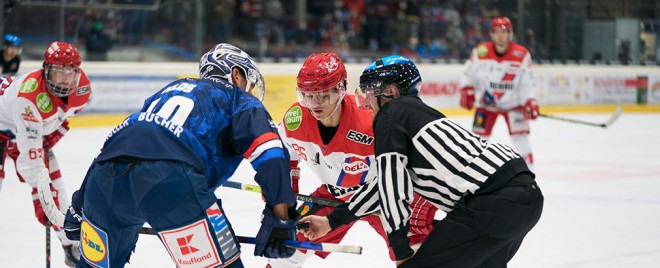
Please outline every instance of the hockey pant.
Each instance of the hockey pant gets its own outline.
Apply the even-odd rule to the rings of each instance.
[[[233,230],[214,193],[214,189],[209,188],[206,176],[183,162],[167,160],[143,160],[122,157],[95,164],[89,169],[84,187],[83,220],[81,227],[81,261],[77,267],[123,267],[128,261],[137,241],[139,230],[146,222],[157,232],[158,236],[173,260],[178,267],[243,267],[240,257],[240,247]]]
[[[529,138],[530,129],[529,120],[525,119],[522,111],[522,107],[518,107],[508,111],[493,110],[481,107],[476,109],[473,124],[473,132],[487,139],[491,136],[493,128],[497,119],[500,115],[504,118],[507,124],[508,130],[513,146],[526,162],[529,168],[533,171],[534,160]]]
[[[48,159],[45,160],[45,166],[49,169],[50,177],[53,186],[58,192],[57,196],[58,200],[57,200],[60,205],[59,208],[62,213],[65,213],[70,203],[69,195],[63,182],[58,162],[52,150],[44,148],[48,153]],[[0,143],[0,186],[5,177],[5,172],[4,170],[6,157],[9,156],[15,163],[19,155],[19,151],[16,143],[11,140],[5,140]],[[60,228],[53,226],[53,229],[64,247],[73,244],[73,241],[68,239]],[[25,182],[21,175],[16,173],[21,182]],[[37,197],[34,195],[33,199]]]
[[[505,267],[517,251],[526,235],[536,224],[541,216],[543,204],[543,196],[532,176],[526,173],[521,173],[503,186],[491,192],[481,194],[477,193],[464,196],[447,216],[436,225],[428,237],[422,244],[414,256],[398,267],[401,268],[412,267],[418,268],[427,267]]]

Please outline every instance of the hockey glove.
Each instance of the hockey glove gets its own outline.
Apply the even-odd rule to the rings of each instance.
[[[44,212],[42,205],[39,199],[38,190],[37,188],[33,188],[32,192],[32,196],[34,208],[35,210],[35,215],[38,220],[41,224],[45,226],[47,221],[47,217]],[[58,208],[59,208],[59,201],[58,192],[51,184],[50,188],[55,203]]]
[[[287,247],[283,244],[285,240],[296,240],[296,225],[300,217],[296,210],[293,208],[289,208],[289,220],[283,220],[278,218],[273,214],[272,209],[267,206],[263,211],[261,226],[256,238],[254,255],[269,258],[286,258],[290,257],[294,254],[296,249]]]
[[[410,233],[418,235],[428,235],[433,228],[433,222],[434,218],[437,208],[419,195],[415,193],[411,206],[412,214],[409,223],[410,229]]]
[[[79,191],[75,191],[72,197],[72,201],[68,209],[65,217],[64,226],[64,230],[66,237],[72,240],[76,241],[80,241],[80,232],[82,219],[82,215],[81,211],[82,211],[81,203],[76,201],[81,200],[77,196],[79,193]]]
[[[44,148],[45,148],[49,149],[54,147],[59,141],[68,131],[69,129],[67,120],[65,120],[55,131],[45,136],[44,137]]]
[[[524,118],[527,120],[533,120],[537,118],[539,114],[539,108],[536,100],[534,99],[528,99],[524,106]]]
[[[475,91],[473,87],[467,86],[463,87],[460,91],[461,95],[460,102],[460,106],[468,110],[470,110],[474,107],[475,97]]]
[[[299,192],[300,169],[300,167],[298,167],[298,161],[291,161],[290,163],[290,167],[291,171],[290,172],[292,184],[292,188],[294,193],[298,194]]]

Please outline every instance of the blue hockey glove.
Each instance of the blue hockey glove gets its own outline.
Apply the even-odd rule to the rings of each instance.
[[[71,205],[68,209],[66,215],[64,225],[64,230],[67,238],[72,240],[79,241],[80,239],[80,231],[82,219],[79,210],[77,210]]]
[[[267,207],[263,210],[262,217],[262,224],[256,238],[254,256],[263,256],[267,258],[288,258],[294,254],[296,249],[287,247],[283,244],[285,240],[296,240],[296,224],[299,219],[299,215],[294,207],[289,209],[289,220],[283,220],[274,216],[271,208]]]
[[[80,241],[80,233],[82,218],[82,199],[80,195],[80,191],[75,191],[72,197],[72,201],[68,209],[65,217],[64,228],[65,233],[66,237],[72,240],[76,241]]]

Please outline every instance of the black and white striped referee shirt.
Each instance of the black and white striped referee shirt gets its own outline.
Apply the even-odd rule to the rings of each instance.
[[[496,143],[490,143],[448,119],[440,112],[426,105],[417,96],[403,96],[384,105],[375,118],[374,125],[375,147],[378,169],[378,177],[376,183],[371,183],[353,196],[349,202],[348,209],[358,217],[380,211],[390,242],[398,259],[412,254],[408,244],[408,220],[411,216],[410,203],[413,199],[413,192],[416,192],[443,211],[450,212],[454,206],[465,194],[477,192],[480,188],[497,189],[518,173],[529,171],[523,159],[509,146]]]

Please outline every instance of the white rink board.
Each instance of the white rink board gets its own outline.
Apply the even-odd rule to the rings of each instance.
[[[634,81],[640,76],[650,76],[649,89],[646,94],[650,103],[660,103],[660,83],[656,83],[660,78],[660,68],[656,66],[613,66],[557,65],[539,65],[533,67],[537,80],[537,96],[540,104],[547,105],[636,104],[637,89]],[[94,94],[84,113],[125,113],[139,109],[144,99],[178,77],[187,76],[197,76],[198,63],[194,62],[181,63],[127,62],[84,62],[82,66],[90,78]],[[420,93],[425,102],[434,107],[458,108],[460,94],[458,82],[463,71],[463,64],[418,64],[422,76],[423,85]],[[288,107],[295,99],[295,77],[302,63],[260,63],[259,67],[265,77],[267,90],[282,87],[290,88],[291,97],[284,100],[285,104],[277,105],[276,109],[280,107]],[[348,75],[348,89],[351,93],[357,88],[360,74],[367,64],[353,64],[346,64]],[[22,64],[20,71],[24,72],[40,68],[41,62],[29,61]],[[285,81],[273,80],[272,76],[283,76],[291,78]],[[275,110],[277,115],[285,111]]]

